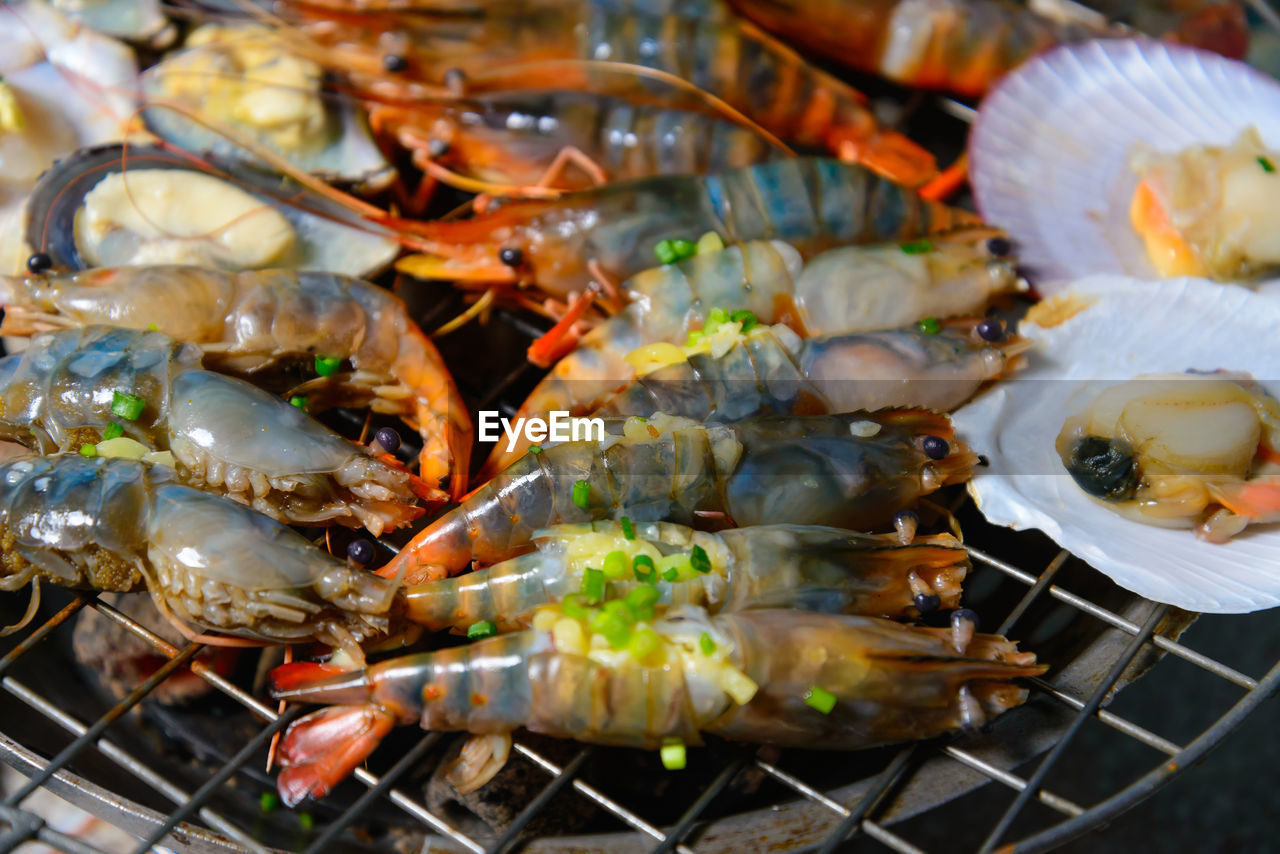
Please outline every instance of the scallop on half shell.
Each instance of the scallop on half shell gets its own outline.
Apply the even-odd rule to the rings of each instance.
[[[58,162],[40,178],[27,206],[26,235],[31,248],[49,255],[55,268],[75,270],[91,267],[160,264],[192,264],[231,270],[286,268],[330,272],[365,278],[384,270],[400,251],[396,236],[292,181],[155,146],[127,144],[84,149]]]
[[[1097,273],[1114,273],[1146,278],[1159,277],[1130,218],[1130,205],[1140,178],[1130,165],[1136,152],[1174,153],[1196,146],[1228,146],[1254,127],[1268,149],[1280,149],[1280,83],[1247,65],[1203,50],[1142,39],[1087,41],[1057,48],[1031,60],[1004,78],[982,103],[969,143],[970,175],[976,203],[985,220],[1008,231],[1017,244],[1023,264],[1041,293],[1054,294],[1076,278]]]
[[[1031,342],[1027,368],[954,413],[957,435],[990,459],[990,467],[979,470],[967,488],[988,520],[1020,530],[1037,528],[1122,586],[1151,599],[1189,610],[1217,613],[1244,613],[1280,605],[1280,524],[1255,523],[1222,544],[1202,541],[1191,527],[1162,527],[1122,515],[1116,508],[1085,493],[1068,472],[1054,444],[1068,419],[1090,409],[1105,389],[1146,376],[1218,371],[1248,374],[1267,394],[1280,399],[1280,349],[1273,344],[1280,321],[1280,301],[1239,288],[1191,278],[1145,281],[1113,274],[1085,278],[1037,308],[1017,331]]]

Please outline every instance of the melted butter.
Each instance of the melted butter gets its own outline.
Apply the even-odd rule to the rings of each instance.
[[[214,119],[242,124],[255,129],[281,149],[293,151],[321,146],[325,143],[326,114],[320,94],[323,72],[318,64],[289,52],[282,38],[265,28],[253,26],[230,27],[210,24],[196,29],[187,40],[188,49],[167,61],[158,80],[165,94],[194,105]]]
[[[259,269],[281,262],[295,244],[294,230],[284,216],[244,190],[212,176],[184,170],[139,170],[110,174],[90,191],[75,219],[76,240],[82,254],[91,266],[122,266],[171,263],[188,264],[232,270]]]

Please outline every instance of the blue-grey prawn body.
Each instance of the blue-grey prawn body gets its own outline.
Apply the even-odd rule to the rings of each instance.
[[[77,450],[84,444],[96,444],[108,426],[115,423],[125,436],[151,448],[173,453],[183,483],[229,496],[275,518],[301,524],[333,522],[365,526],[378,533],[419,516],[410,473],[373,457],[367,450],[335,434],[301,410],[246,381],[201,369],[202,351],[157,332],[92,326],[36,336],[23,352],[0,359],[0,437],[42,452]],[[120,394],[139,398],[143,405],[138,418],[124,418],[112,409]]]

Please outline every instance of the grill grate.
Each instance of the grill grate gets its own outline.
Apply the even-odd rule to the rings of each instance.
[[[743,847],[812,848],[824,853],[850,848],[922,854],[926,849],[908,839],[933,807],[985,784],[983,796],[1007,805],[974,850],[1044,851],[1113,818],[1194,764],[1280,686],[1280,663],[1258,680],[1176,640],[1193,616],[1128,595],[1035,532],[1015,535],[989,526],[965,498],[951,508],[962,519],[975,565],[965,588],[992,604],[983,615],[1006,614],[995,631],[1019,638],[1052,614],[1064,625],[1045,643],[1063,642],[1075,657],[1041,659],[1069,665],[1049,678],[1031,679],[1032,700],[995,722],[991,739],[970,736],[911,745],[879,754],[874,768],[831,783],[816,781],[818,764],[765,749],[736,748],[716,753],[717,771],[677,818],[656,823],[588,777],[589,762],[610,755],[609,749],[583,746],[562,762],[520,733],[509,761],[526,763],[546,781],[494,838],[480,838],[428,803],[404,783],[443,743],[440,733],[419,734],[384,774],[359,769],[353,777],[366,790],[291,850],[354,850],[360,843],[351,833],[372,809],[387,806],[424,841],[420,847],[491,854],[513,851],[733,851]],[[0,758],[30,779],[0,801],[0,854],[34,840],[70,854],[90,854],[99,850],[52,828],[22,806],[28,795],[42,786],[138,837],[137,850],[192,852],[267,851],[244,821],[212,804],[265,756],[267,743],[301,711],[291,708],[282,715],[198,658],[200,643],[178,648],[98,597],[77,594],[0,657],[0,687],[15,703],[52,727],[35,746],[10,736],[10,718],[0,719]],[[188,788],[162,758],[110,737],[112,729],[166,677],[186,668],[261,724],[198,788]],[[13,675],[20,662],[42,664],[33,674],[62,665],[51,639],[87,608],[144,641],[168,662],[105,713],[90,721],[50,696],[42,681],[32,684]],[[1104,707],[1110,695],[1167,654],[1244,691],[1234,705],[1190,742],[1182,746]],[[1091,804],[1049,790],[1047,778],[1091,720],[1151,749],[1154,763],[1143,777]],[[497,406],[509,413],[536,376],[522,360],[498,357],[499,371],[468,373],[465,335],[444,339],[443,347],[467,398],[482,407]],[[544,837],[524,833],[554,802],[567,797],[583,799],[616,823],[617,832],[575,837]],[[716,808],[742,782],[772,786],[777,793],[769,809],[719,813]],[[493,326],[513,340],[504,352],[522,354],[527,338],[543,331],[519,315],[498,311]],[[405,297],[431,306],[417,314],[430,329],[451,311],[452,293],[416,288]],[[162,813],[119,794],[121,773],[173,807]],[[941,99],[934,121],[972,121],[971,107]],[[93,753],[111,763],[90,776],[79,763]],[[1042,752],[1046,757],[1028,771],[1021,768]],[[1068,672],[1087,658],[1083,673]]]

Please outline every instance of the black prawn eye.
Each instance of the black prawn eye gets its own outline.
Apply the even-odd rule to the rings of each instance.
[[[1086,436],[1072,445],[1066,465],[1067,470],[1080,488],[1091,495],[1111,501],[1122,501],[1132,497],[1138,485],[1139,477],[1135,451],[1129,444],[1119,439],[1112,439],[1096,436]]]

